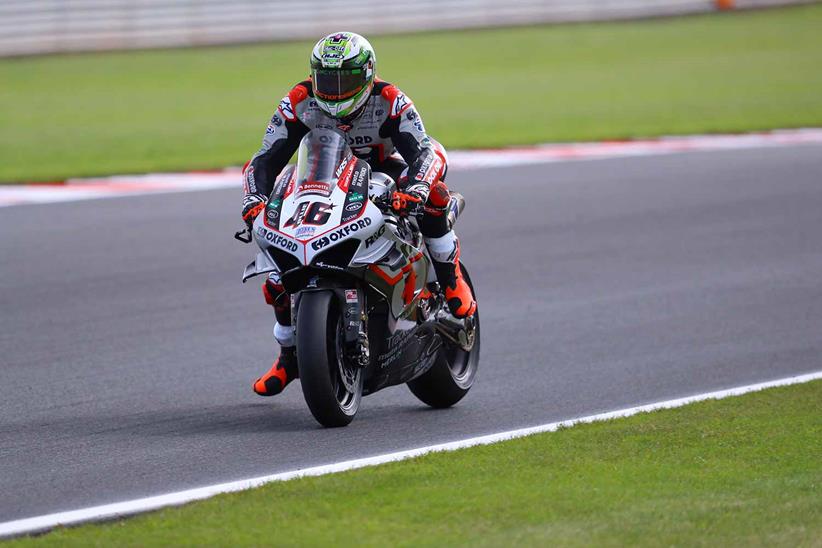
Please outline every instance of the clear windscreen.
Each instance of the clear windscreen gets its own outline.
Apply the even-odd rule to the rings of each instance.
[[[345,138],[340,132],[329,129],[314,129],[304,136],[298,148],[296,173],[297,177],[295,193],[307,193],[309,192],[330,195],[331,191],[339,176],[338,169],[344,160],[348,159],[352,155]]]

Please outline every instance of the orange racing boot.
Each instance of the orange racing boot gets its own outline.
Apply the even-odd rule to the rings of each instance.
[[[281,353],[268,372],[253,383],[253,391],[260,396],[273,396],[283,391],[287,384],[298,377],[298,370],[295,344],[290,315],[290,300],[278,278],[269,277],[263,284],[262,288],[266,303],[273,307],[277,321],[274,330],[274,336],[281,348]]]
[[[298,371],[295,347],[282,347],[280,356],[274,363],[268,373],[257,379],[253,385],[253,389],[255,393],[261,396],[272,396],[281,393],[290,382],[298,377]]]
[[[432,262],[439,282],[445,291],[445,298],[451,312],[456,318],[464,318],[473,315],[476,310],[476,303],[470,287],[463,277],[459,264],[459,246],[457,242],[455,257],[447,262],[441,262],[432,258]]]

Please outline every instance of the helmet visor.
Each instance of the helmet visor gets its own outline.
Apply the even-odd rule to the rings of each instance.
[[[343,101],[352,97],[362,90],[367,85],[366,71],[362,69],[341,70],[337,69],[334,70],[317,68],[312,70],[313,82],[315,95],[322,100],[332,102],[336,102]]]

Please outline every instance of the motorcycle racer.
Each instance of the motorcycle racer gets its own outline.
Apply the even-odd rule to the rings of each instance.
[[[280,102],[266,129],[261,148],[246,165],[243,171],[244,192],[242,218],[249,227],[263,210],[277,178],[299,146],[301,138],[313,128],[335,128],[345,133],[354,154],[368,162],[374,171],[386,173],[396,181],[400,190],[394,193],[391,205],[400,216],[421,205],[424,213],[419,221],[420,229],[451,313],[458,318],[470,317],[476,309],[476,302],[459,268],[460,247],[456,234],[448,227],[447,212],[450,196],[444,181],[447,170],[447,156],[443,146],[427,135],[421,118],[412,101],[395,86],[376,77],[376,55],[370,43],[359,34],[338,31],[323,38],[313,48],[310,64],[311,76],[295,86]],[[265,301],[274,308],[276,319],[273,335],[281,347],[281,354],[267,373],[254,382],[253,391],[262,396],[278,395],[297,375],[295,337],[291,321],[290,300],[276,273],[272,273],[263,285]]]

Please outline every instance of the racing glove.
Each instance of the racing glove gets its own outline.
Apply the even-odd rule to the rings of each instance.
[[[420,194],[410,189],[408,192],[394,192],[392,196],[392,208],[396,213],[402,217],[407,216],[419,210],[424,202],[423,198]]]
[[[243,220],[250,230],[256,217],[265,209],[266,203],[265,197],[260,194],[254,193],[249,193],[244,196],[243,201],[242,216]]]

